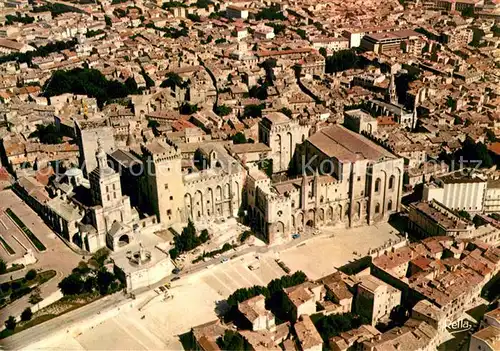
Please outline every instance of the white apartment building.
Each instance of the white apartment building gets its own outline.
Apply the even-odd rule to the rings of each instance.
[[[242,7],[231,5],[226,7],[226,14],[228,18],[233,19],[247,19],[249,15],[249,13],[248,9]]]
[[[452,210],[464,210],[470,212],[481,212],[485,210],[484,205],[484,201],[487,190],[487,179],[484,175],[463,169],[443,176],[435,179],[433,183],[428,184],[424,186],[423,195],[423,200],[426,201],[436,200]]]

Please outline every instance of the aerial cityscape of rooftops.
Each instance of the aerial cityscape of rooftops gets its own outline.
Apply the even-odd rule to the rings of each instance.
[[[0,0],[0,349],[13,350],[183,350],[386,351],[500,351],[500,153],[500,0]]]

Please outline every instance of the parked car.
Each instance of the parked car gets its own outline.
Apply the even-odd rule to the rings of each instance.
[[[221,263],[225,263],[229,261],[229,259],[225,257],[221,259]]]
[[[175,281],[180,279],[180,277],[178,276],[174,277],[171,279],[171,281]]]
[[[296,239],[300,238],[300,234],[296,233],[292,235],[292,239]]]
[[[175,267],[172,271],[173,274],[179,274],[181,270],[180,269],[176,267],[176,269]]]

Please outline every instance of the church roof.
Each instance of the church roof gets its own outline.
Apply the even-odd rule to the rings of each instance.
[[[131,232],[131,228],[128,226],[124,224],[117,221],[115,221],[112,225],[110,229],[107,234],[111,236],[112,237],[119,237],[125,234],[129,234]]]

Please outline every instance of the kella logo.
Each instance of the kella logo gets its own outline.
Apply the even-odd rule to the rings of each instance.
[[[456,321],[452,323],[447,325],[447,327],[446,327],[451,334],[462,332],[472,329],[474,327],[474,323],[466,319]]]

